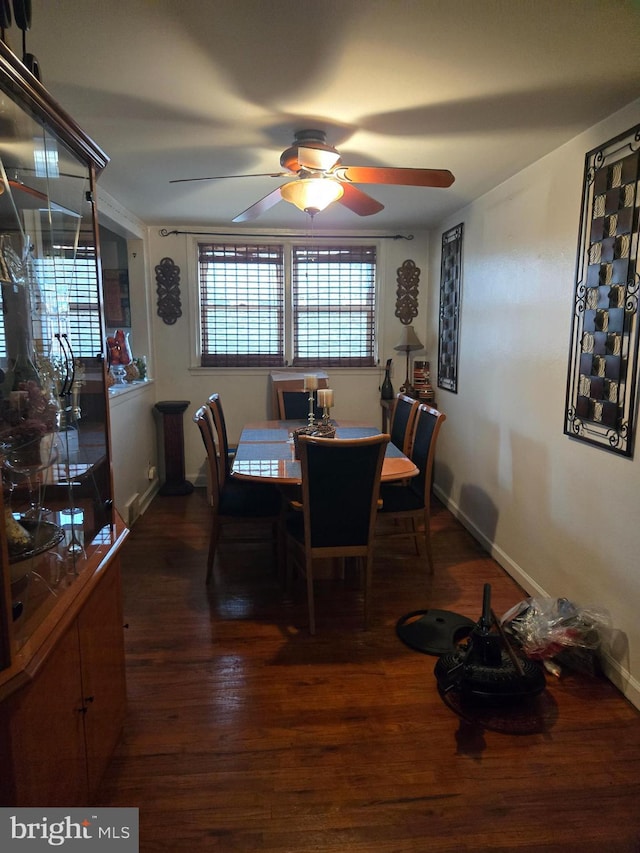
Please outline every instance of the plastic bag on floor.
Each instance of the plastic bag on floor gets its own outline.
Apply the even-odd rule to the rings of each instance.
[[[607,641],[611,627],[610,615],[606,609],[594,606],[579,607],[565,598],[529,598],[517,604],[503,615],[501,622],[506,632],[513,636],[528,657],[544,661],[552,658],[566,666],[593,674],[597,669],[598,652]]]

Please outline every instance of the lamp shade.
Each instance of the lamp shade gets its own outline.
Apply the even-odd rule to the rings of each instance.
[[[407,352],[423,349],[423,345],[418,339],[414,329],[410,324],[406,326],[403,326],[402,335],[399,341],[393,348],[397,351]]]
[[[323,210],[331,203],[342,197],[344,190],[340,183],[334,180],[325,178],[310,178],[292,181],[279,188],[283,199],[293,204],[301,210],[308,213],[312,216],[316,213]]]

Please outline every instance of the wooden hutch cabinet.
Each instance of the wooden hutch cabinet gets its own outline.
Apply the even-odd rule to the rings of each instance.
[[[95,181],[109,159],[61,108],[4,43],[0,44],[0,478],[0,805],[42,806],[90,804],[120,734],[125,715],[126,697],[119,549],[128,532],[113,505],[103,314]]]

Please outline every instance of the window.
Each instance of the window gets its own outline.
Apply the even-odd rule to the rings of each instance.
[[[31,303],[40,326],[36,336],[41,339],[46,350],[54,341],[55,334],[59,332],[67,335],[75,356],[89,358],[102,351],[102,343],[98,295],[96,281],[96,268],[95,253],[93,248],[76,248],[76,257],[72,256],[74,250],[70,248],[67,257],[52,257],[33,259],[33,281],[31,285]],[[0,321],[0,357],[7,357],[4,323]]]
[[[296,243],[283,245],[199,244],[199,270],[201,337],[201,365],[222,367],[245,366],[282,366],[288,362],[296,366],[374,366],[375,358],[376,250],[374,245],[308,246]]]
[[[369,366],[374,364],[375,292],[375,248],[370,246],[342,246],[310,248],[294,245],[292,285],[293,289],[294,349],[293,363],[304,367],[320,363],[329,366]]]
[[[95,254],[92,249],[79,249],[77,257],[34,259],[34,268],[40,292],[41,303],[45,309],[41,314],[43,342],[51,342],[58,331],[67,334],[75,356],[89,358],[102,351],[99,305],[96,281],[96,269]]]
[[[199,249],[199,270],[201,317],[202,366],[281,366],[284,362],[283,336],[284,320],[284,295],[283,250],[281,246],[258,245],[200,244]]]

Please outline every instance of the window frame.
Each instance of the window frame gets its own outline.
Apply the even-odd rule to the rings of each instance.
[[[249,234],[230,237],[212,234],[193,238],[189,266],[195,282],[196,291],[192,316],[192,367],[197,370],[254,370],[260,368],[270,370],[290,367],[296,369],[329,367],[340,369],[376,369],[379,365],[380,333],[380,307],[384,302],[383,285],[383,250],[378,239],[346,235],[339,238],[324,238],[321,244],[314,241],[318,238],[284,236],[280,238],[273,236],[266,238]],[[283,359],[275,363],[268,363],[264,360],[260,363],[250,363],[226,364],[204,363],[202,331],[202,300],[199,257],[201,244],[223,244],[244,246],[261,245],[274,245],[282,247],[284,271],[283,292]],[[375,271],[373,277],[373,296],[370,321],[372,350],[370,358],[349,357],[341,359],[320,358],[316,359],[294,359],[293,257],[293,248],[298,247],[328,249],[335,247],[372,247],[375,258]]]

